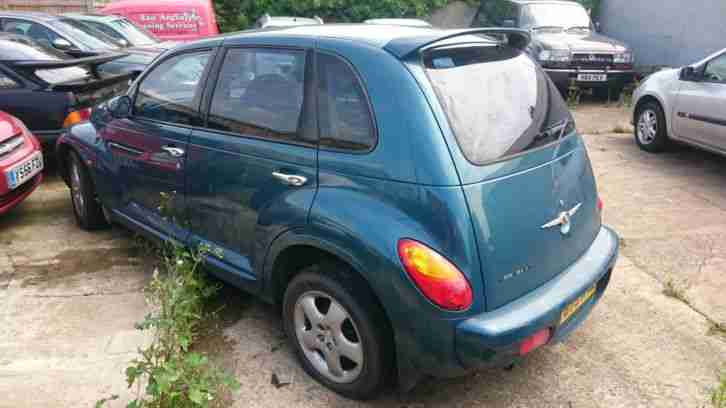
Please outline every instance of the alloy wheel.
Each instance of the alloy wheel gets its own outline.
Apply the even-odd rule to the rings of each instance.
[[[83,215],[85,211],[85,201],[83,196],[82,187],[81,171],[78,164],[76,162],[72,162],[70,171],[71,191],[74,206],[79,216]]]
[[[647,109],[640,113],[637,128],[637,135],[640,142],[644,145],[652,144],[656,140],[658,129],[658,121],[656,113],[652,109]]]
[[[360,376],[364,362],[363,344],[358,330],[348,311],[337,301],[327,294],[317,291],[309,291],[302,294],[296,302],[294,309],[294,316],[295,332],[298,343],[306,358],[318,372],[331,381],[338,383],[350,383],[354,381]]]

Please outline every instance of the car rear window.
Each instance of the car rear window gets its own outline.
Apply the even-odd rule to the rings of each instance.
[[[479,46],[450,46],[433,49],[424,55],[424,62],[429,79],[447,116],[458,143],[465,157],[473,164],[480,165],[504,159],[553,142],[558,138],[543,132],[559,124],[570,124],[571,117],[564,101],[541,69],[523,51],[501,44],[483,44]],[[562,128],[571,130],[571,126]]]

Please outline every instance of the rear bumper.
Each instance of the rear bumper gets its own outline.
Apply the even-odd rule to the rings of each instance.
[[[552,335],[549,343],[561,341],[583,322],[603,294],[608,285],[611,273],[618,257],[618,236],[610,228],[602,227],[591,247],[570,267],[548,283],[519,299],[494,311],[485,313],[460,322],[456,328],[456,353],[460,363],[467,369],[507,365],[517,360],[519,346],[522,340],[540,330],[550,328]],[[575,314],[561,325],[559,321],[561,312],[565,307],[593,285],[597,285],[595,293]]]
[[[574,79],[575,85],[585,88],[593,88],[609,86],[624,86],[633,83],[635,78],[635,71],[629,70],[625,71],[621,70],[576,69],[554,69],[546,68],[544,69],[558,88],[562,89],[567,87]],[[595,82],[577,81],[578,74],[607,74],[607,82]]]

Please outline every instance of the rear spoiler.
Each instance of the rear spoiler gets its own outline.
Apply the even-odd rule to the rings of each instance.
[[[63,60],[28,60],[6,61],[5,63],[19,70],[34,72],[38,70],[44,70],[64,68],[78,66],[87,66],[94,76],[99,77],[98,72],[98,66],[129,55],[126,53],[112,53],[101,55],[82,58]]]
[[[529,32],[521,29],[507,28],[474,28],[476,29],[453,30],[443,30],[438,33],[433,30],[430,35],[411,37],[404,37],[392,40],[383,48],[400,59],[406,59],[415,55],[425,48],[436,43],[449,39],[462,36],[477,35],[504,36],[507,40],[507,45],[523,50],[528,46],[531,41],[531,36]]]

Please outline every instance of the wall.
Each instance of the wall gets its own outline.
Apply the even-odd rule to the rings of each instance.
[[[726,0],[601,0],[600,19],[604,34],[624,41],[634,49],[636,57],[636,64],[641,67],[676,66],[687,65],[702,59],[712,53],[726,47]]]

